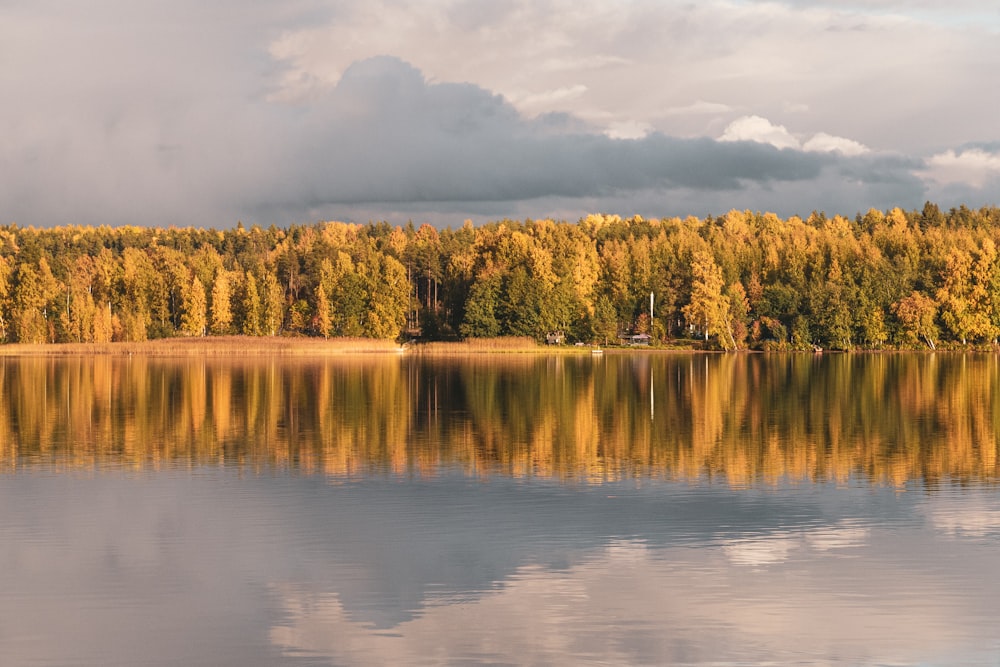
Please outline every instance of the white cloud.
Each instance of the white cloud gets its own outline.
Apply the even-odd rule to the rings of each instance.
[[[871,151],[868,148],[859,142],[842,137],[833,136],[823,132],[820,132],[807,141],[802,146],[803,150],[814,152],[837,153],[848,156],[862,155]]]
[[[964,183],[977,187],[981,187],[1000,173],[1000,151],[989,151],[979,148],[972,148],[964,150],[956,151],[952,149],[935,155],[927,160],[927,168],[922,172],[925,177],[938,183]]]
[[[868,147],[854,140],[821,132],[802,142],[783,125],[777,125],[759,116],[753,115],[741,117],[731,122],[725,129],[720,137],[720,141],[750,141],[768,144],[780,149],[788,148],[820,153],[836,153],[846,156],[858,156],[871,152]]]
[[[638,121],[615,121],[605,131],[606,136],[615,139],[640,139],[646,137],[652,129],[649,124]]]
[[[767,119],[754,115],[739,118],[728,125],[720,138],[720,141],[749,141],[768,144],[780,149],[791,148],[796,149],[800,148],[800,143],[784,126],[771,124]]]

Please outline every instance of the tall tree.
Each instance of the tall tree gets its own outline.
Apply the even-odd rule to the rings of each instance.
[[[28,263],[22,263],[18,266],[13,294],[13,322],[17,341],[24,343],[45,343],[47,335],[47,327],[43,311],[45,300],[40,284],[37,270]]]
[[[183,334],[189,336],[204,336],[207,328],[207,303],[205,287],[196,275],[192,275],[183,292],[183,303],[180,329]]]
[[[702,331],[706,341],[712,336],[717,336],[721,347],[727,350],[737,348],[730,321],[730,299],[723,292],[724,283],[721,270],[710,253],[701,250],[695,255],[692,267],[693,282],[690,303],[683,308],[684,316],[689,322]]]
[[[153,263],[146,253],[135,248],[127,248],[122,252],[121,263],[122,268],[120,282],[118,306],[119,318],[121,322],[123,339],[127,341],[142,341],[147,339],[153,322],[152,309],[150,304],[151,298],[162,291],[162,285],[156,275]]]
[[[953,248],[947,259],[942,285],[937,294],[937,300],[941,305],[941,319],[956,338],[965,346],[969,338],[977,336],[980,326],[972,299],[972,258],[967,251],[957,248]]]
[[[273,271],[265,271],[262,283],[263,288],[262,301],[262,328],[266,336],[275,336],[280,332],[284,317],[284,292]]]
[[[242,304],[242,319],[241,332],[248,336],[262,336],[262,305],[256,278],[251,271],[245,274]]]
[[[315,312],[313,328],[321,337],[328,338],[332,330],[332,322],[330,310],[330,302],[323,282],[318,282],[314,293],[315,307]]]
[[[409,287],[404,266],[392,256],[374,256],[368,267],[370,303],[365,330],[367,336],[380,339],[392,339],[398,337],[405,325]]]
[[[217,271],[212,289],[211,310],[211,332],[216,335],[223,335],[231,333],[233,321],[232,300],[232,276],[230,272],[221,268]]]

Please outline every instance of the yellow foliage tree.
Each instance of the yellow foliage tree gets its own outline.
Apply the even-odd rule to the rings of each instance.
[[[736,349],[736,344],[730,320],[730,298],[723,293],[724,282],[721,270],[710,253],[703,251],[695,253],[692,271],[693,276],[691,301],[681,310],[689,323],[701,328],[706,341],[713,335],[718,337],[719,343],[725,350]]]

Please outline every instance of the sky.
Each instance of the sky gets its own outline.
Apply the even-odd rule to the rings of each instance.
[[[1000,203],[1000,5],[991,1],[801,0],[702,0],[425,0],[419,3],[378,0],[91,0],[0,0],[0,224],[43,227],[65,224],[230,227],[237,224],[285,225],[325,220],[453,225],[506,218],[577,219],[591,212],[656,217],[719,215],[736,208],[805,216],[814,210],[851,215],[873,208],[919,209],[930,199],[945,209],[963,204],[976,208]]]

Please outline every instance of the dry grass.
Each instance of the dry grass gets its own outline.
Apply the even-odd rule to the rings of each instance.
[[[393,341],[358,338],[305,338],[224,336],[220,337],[173,338],[137,342],[56,344],[20,344],[0,345],[0,356],[122,355],[137,354],[155,356],[313,356],[351,354],[398,353],[403,349]]]
[[[0,345],[0,356],[25,356],[130,355],[194,357],[313,356],[331,356],[357,354],[397,354],[402,352],[421,355],[530,354],[588,354],[592,347],[567,345],[551,346],[541,344],[531,337],[475,338],[460,342],[434,342],[410,344],[402,347],[394,341],[359,338],[340,338],[211,336],[187,338],[179,337],[137,342],[46,344],[14,344]]]
[[[432,342],[415,344],[408,347],[408,351],[424,355],[450,355],[489,354],[560,353],[564,354],[569,353],[574,354],[587,353],[590,348],[563,345],[553,346],[539,344],[536,340],[530,337],[498,337],[496,338],[474,338],[459,342]]]

